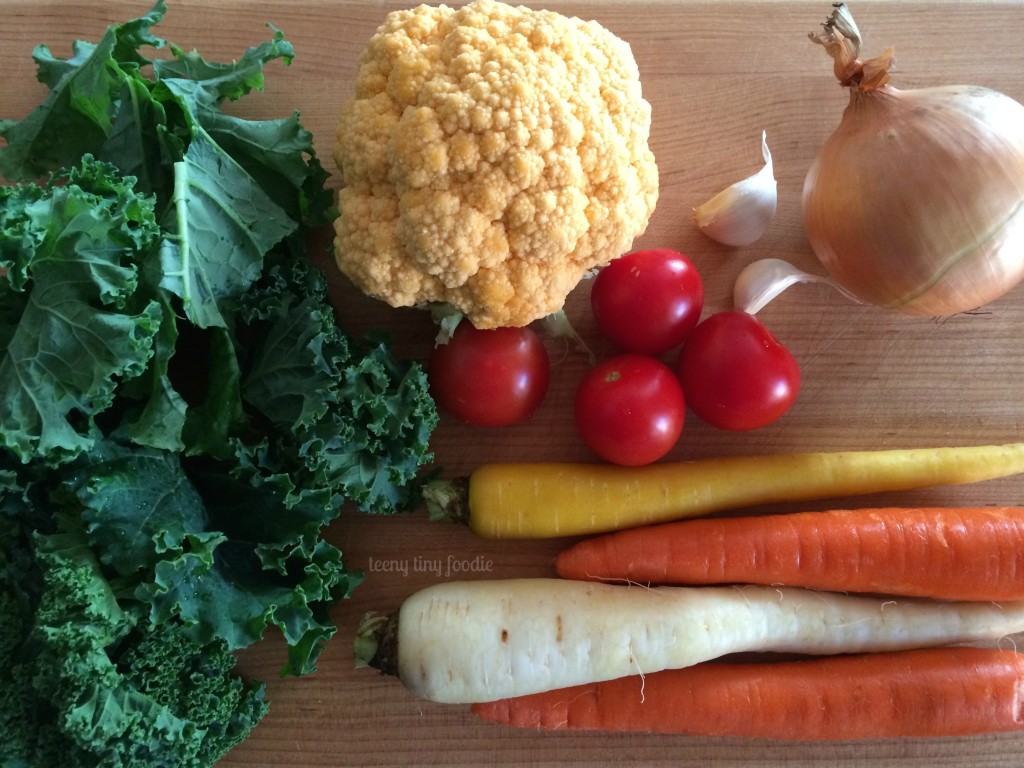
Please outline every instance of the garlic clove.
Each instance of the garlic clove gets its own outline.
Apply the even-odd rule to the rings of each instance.
[[[854,302],[861,303],[859,299],[828,277],[810,274],[799,269],[785,260],[774,258],[767,258],[753,261],[743,269],[734,284],[733,299],[734,308],[752,315],[756,313],[789,287],[799,283],[819,283],[829,285]]]
[[[693,210],[696,225],[704,234],[720,243],[731,246],[742,246],[752,244],[765,233],[775,214],[777,205],[777,184],[774,176],[772,159],[764,131],[762,135],[762,152],[765,164],[756,174],[733,184]]]

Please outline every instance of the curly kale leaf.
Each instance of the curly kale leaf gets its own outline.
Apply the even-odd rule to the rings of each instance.
[[[439,418],[421,365],[397,361],[384,337],[370,337],[355,342],[337,328],[323,275],[303,262],[270,263],[264,278],[243,302],[239,315],[245,324],[239,331],[250,351],[240,389],[246,407],[272,427],[268,437],[257,442],[236,442],[240,465],[262,469],[262,474],[289,475],[295,498],[325,490],[332,493],[325,503],[336,507],[349,498],[364,512],[384,513],[410,507],[419,500],[421,466],[430,460],[429,438]]]
[[[122,608],[80,529],[32,536],[35,556],[32,569],[12,568],[9,525],[4,531],[3,592],[0,644],[5,662],[0,673],[4,694],[0,699],[0,725],[5,735],[4,766],[88,768],[143,766],[202,768],[214,765],[229,749],[244,739],[267,711],[263,685],[248,685],[233,672],[235,661],[222,640],[197,644],[177,621],[149,625],[140,613]],[[32,595],[19,601],[14,595]]]
[[[166,7],[160,0],[146,16],[110,27],[99,44],[76,43],[73,56],[63,60],[41,45],[34,51],[40,80],[52,88],[48,97],[21,122],[0,121],[0,135],[8,141],[0,150],[0,175],[15,180],[32,179],[55,169],[77,165],[84,153],[114,164],[124,175],[133,177],[139,191],[152,194],[167,236],[160,251],[162,287],[178,296],[190,321],[202,327],[226,325],[223,304],[241,296],[259,275],[266,252],[304,225],[321,223],[330,209],[330,194],[323,184],[328,175],[316,157],[309,132],[302,129],[297,116],[271,121],[253,121],[224,114],[221,104],[236,99],[263,85],[265,64],[278,58],[290,62],[294,48],[276,28],[271,40],[252,47],[230,65],[206,61],[198,54],[170,45],[172,59],[152,59],[142,54],[143,47],[164,48],[166,41],[151,34],[150,28],[162,20]]]
[[[45,190],[37,187],[0,187],[0,264],[5,270],[0,279],[0,396],[0,445],[13,450],[24,462],[37,458],[60,461],[89,449],[95,440],[95,416],[111,406],[119,380],[139,375],[147,366],[164,311],[157,302],[139,294],[139,260],[160,239],[151,199],[133,192],[133,179],[121,179],[107,166],[87,157],[79,168],[54,176]]]
[[[308,498],[298,504],[286,505],[284,495],[272,484],[253,485],[215,460],[195,458],[183,461],[179,454],[104,444],[99,451],[67,468],[64,484],[80,505],[76,515],[84,522],[88,542],[133,597],[147,606],[151,622],[181,621],[188,636],[201,645],[221,638],[232,651],[254,644],[271,625],[280,629],[290,648],[286,674],[304,674],[314,670],[317,656],[336,629],[329,617],[330,604],[349,595],[362,578],[346,570],[339,550],[322,540],[322,529],[338,511]]]
[[[33,179],[60,168],[76,166],[83,154],[91,153],[102,159],[109,159],[102,149],[109,136],[125,128],[113,119],[121,110],[124,84],[133,80],[142,67],[150,61],[139,52],[144,47],[161,48],[165,42],[149,33],[150,28],[161,21],[166,10],[163,0],[159,0],[147,14],[123,24],[111,26],[97,45],[82,40],[75,43],[72,57],[65,59],[55,57],[46,45],[38,45],[33,54],[37,64],[37,78],[51,89],[45,100],[21,121],[0,120],[0,136],[6,139],[7,146],[0,150],[0,176],[13,180]]]

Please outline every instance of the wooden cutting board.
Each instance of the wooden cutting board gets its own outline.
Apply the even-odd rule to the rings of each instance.
[[[345,509],[328,536],[367,577],[352,599],[336,607],[339,634],[323,654],[318,672],[306,679],[279,679],[284,646],[274,637],[241,655],[243,672],[268,681],[271,712],[254,734],[223,761],[224,766],[517,765],[599,765],[625,762],[681,768],[800,765],[857,767],[896,766],[992,768],[1024,764],[1024,736],[819,744],[606,734],[539,734],[480,724],[463,707],[417,702],[395,680],[353,667],[350,637],[365,610],[390,611],[425,584],[450,579],[552,574],[551,558],[566,542],[481,542],[465,529],[428,521],[423,511],[398,518],[365,518]],[[799,202],[804,175],[817,149],[838,123],[846,98],[822,49],[806,40],[830,12],[830,2],[553,1],[547,7],[598,20],[632,44],[654,114],[651,142],[662,174],[660,204],[638,247],[670,246],[689,254],[704,276],[707,313],[730,307],[733,280],[744,265],[759,257],[779,257],[820,273],[802,231]],[[804,385],[789,415],[763,430],[745,433],[716,432],[691,416],[672,459],[738,454],[975,444],[1024,440],[1020,379],[1024,371],[1022,288],[980,311],[940,319],[899,317],[850,303],[826,287],[794,287],[759,316],[801,363]],[[403,3],[338,0],[170,0],[168,16],[156,33],[214,59],[231,59],[267,37],[266,22],[280,27],[296,47],[292,66],[271,65],[266,90],[236,108],[250,116],[277,117],[299,108],[329,171],[336,114],[351,92],[358,53],[386,13]],[[865,2],[852,5],[869,55],[896,46],[895,85],[908,88],[956,82],[985,85],[1024,101],[1024,50],[1018,38],[1024,7],[1020,2]],[[67,55],[73,38],[97,41],[107,25],[143,14],[149,2],[0,0],[0,118],[20,118],[45,95],[34,79],[33,45],[46,42],[57,55]],[[494,431],[464,427],[445,417],[433,437],[437,463],[452,477],[490,460],[592,460],[570,423],[572,394],[588,360],[571,347],[552,344],[553,392],[530,424]],[[767,235],[755,246],[734,250],[716,245],[694,230],[690,210],[716,191],[760,168],[760,135],[765,129],[774,157],[780,197],[778,215]],[[341,323],[353,333],[380,327],[392,330],[398,354],[420,360],[428,354],[434,332],[427,318],[413,310],[393,310],[361,296],[335,274],[332,282]],[[876,504],[1012,504],[1024,501],[1024,477],[972,486],[832,501],[832,506]],[[569,299],[567,312],[599,356],[609,353],[588,316],[588,286],[582,284]]]

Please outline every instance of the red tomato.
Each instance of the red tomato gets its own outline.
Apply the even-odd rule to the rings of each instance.
[[[479,330],[466,320],[457,325],[450,341],[433,349],[428,365],[428,377],[432,394],[438,404],[459,420],[478,426],[504,426],[527,420],[544,400],[549,386],[550,370],[548,354],[539,336],[528,327]]]
[[[586,373],[578,388],[575,403],[575,418],[581,437],[594,452],[607,461],[621,465],[638,466],[653,462],[664,456],[677,442],[682,430],[685,413],[683,390],[671,369],[653,357],[631,353],[626,353],[601,362]]]
[[[607,338],[626,350],[657,356],[681,344],[697,324],[703,308],[703,285],[696,268],[683,254],[666,248],[633,252],[615,259],[599,272],[592,287],[591,304],[598,327]]]
[[[793,355],[753,316],[745,312],[728,311],[712,315],[698,325],[684,345],[679,358],[677,371],[690,409],[700,418],[715,427],[728,430],[748,430],[767,425],[780,417],[790,408],[798,393],[800,382],[799,367]]]

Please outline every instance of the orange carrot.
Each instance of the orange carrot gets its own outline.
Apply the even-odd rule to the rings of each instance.
[[[586,539],[560,553],[555,566],[563,578],[665,584],[751,584],[796,586],[838,591],[889,594],[955,600],[999,601],[1024,599],[1024,508],[995,507],[987,508],[882,508],[691,520],[632,529]]]
[[[1024,729],[1020,691],[1024,685],[1024,654],[988,648],[960,647],[830,657],[807,660],[741,663],[715,662],[472,705],[472,712],[482,719],[516,727],[644,732],[817,741],[871,738],[946,737]]]

